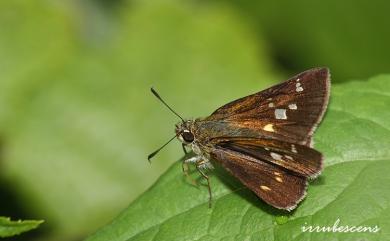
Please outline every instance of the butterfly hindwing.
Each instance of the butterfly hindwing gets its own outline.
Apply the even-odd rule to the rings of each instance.
[[[221,130],[217,135],[222,136],[229,136],[236,133],[236,136],[245,136],[258,138],[265,137],[276,139],[282,139],[288,142],[311,146],[311,137],[317,125],[321,120],[325,111],[329,99],[330,77],[328,68],[316,68],[304,72],[284,82],[252,95],[238,99],[219,108],[208,117],[199,122],[199,128],[202,129],[202,124],[204,129],[219,125]]]
[[[241,137],[243,138],[219,138],[212,141],[214,145],[222,147],[231,150],[253,157],[256,162],[266,162],[280,167],[294,173],[311,179],[317,177],[323,169],[323,158],[321,153],[309,147],[303,145],[288,143],[283,141],[270,139],[259,139],[247,138]]]
[[[217,147],[210,153],[211,157],[219,163],[229,172],[255,193],[259,197],[267,203],[277,208],[282,209],[291,210],[295,208],[297,204],[303,199],[306,194],[307,181],[305,177],[297,175],[289,171],[274,165],[268,163],[264,161],[260,161],[248,155],[221,147]]]

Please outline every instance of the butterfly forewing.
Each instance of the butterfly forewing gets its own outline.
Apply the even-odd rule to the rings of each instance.
[[[327,68],[315,68],[302,73],[282,83],[255,94],[244,97],[229,103],[221,107],[201,122],[199,124],[207,128],[217,122],[221,125],[226,126],[216,135],[223,136],[238,136],[242,136],[243,132],[246,136],[255,138],[267,137],[277,139],[282,139],[287,142],[296,143],[304,145],[311,145],[311,137],[317,125],[321,120],[327,105],[329,96],[330,80],[330,75]]]
[[[254,193],[267,203],[277,208],[291,210],[295,208],[297,204],[304,198],[306,191],[307,181],[305,177],[294,174],[294,173],[271,164],[257,160],[257,159],[242,153],[220,147],[217,147],[210,153],[212,158],[222,165],[225,169],[242,182],[246,186],[251,189]]]

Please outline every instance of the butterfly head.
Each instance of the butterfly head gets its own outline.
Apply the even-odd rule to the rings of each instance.
[[[195,138],[193,133],[191,129],[193,122],[194,121],[189,120],[188,121],[180,122],[177,125],[176,123],[176,128],[175,130],[177,138],[183,143],[186,144],[191,144],[194,140]]]

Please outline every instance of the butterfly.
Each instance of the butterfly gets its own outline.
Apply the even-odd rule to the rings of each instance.
[[[319,176],[323,168],[323,155],[313,148],[313,133],[322,119],[326,110],[330,93],[330,73],[328,68],[314,68],[296,75],[286,81],[254,94],[233,101],[217,109],[208,117],[189,120],[185,120],[166,104],[152,87],[151,91],[158,98],[174,113],[182,120],[175,127],[175,136],[160,148],[148,156],[149,160],[160,150],[174,138],[178,138],[182,143],[184,151],[186,146],[190,147],[195,155],[183,161],[183,171],[186,171],[185,165],[193,163],[201,175],[207,180],[209,193],[209,204],[211,205],[212,195],[209,178],[206,171],[213,168],[212,161],[220,165],[265,202],[276,208],[290,211],[296,208],[298,203],[304,199],[309,179],[313,179]]]

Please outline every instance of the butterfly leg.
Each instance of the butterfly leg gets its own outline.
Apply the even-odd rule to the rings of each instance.
[[[193,185],[198,186],[198,185],[195,179],[192,178],[189,174],[189,168],[188,163],[197,163],[201,158],[199,156],[196,156],[192,157],[183,161],[182,164],[182,169],[185,176],[190,180]],[[183,147],[184,149],[184,144]]]
[[[183,161],[182,164],[182,170],[187,179],[191,181],[191,182],[194,186],[198,186],[198,185],[195,179],[192,178],[189,174],[189,167],[187,162]]]
[[[186,151],[185,145],[186,144],[182,143],[182,147],[185,154],[186,156],[188,154],[187,149]]]
[[[202,176],[202,177],[206,179],[207,181],[209,196],[209,208],[211,208],[212,202],[212,195],[210,181],[208,176],[204,173],[202,169],[201,168],[203,164],[204,166],[204,161],[198,161],[200,162],[196,163],[196,167],[198,171]]]

